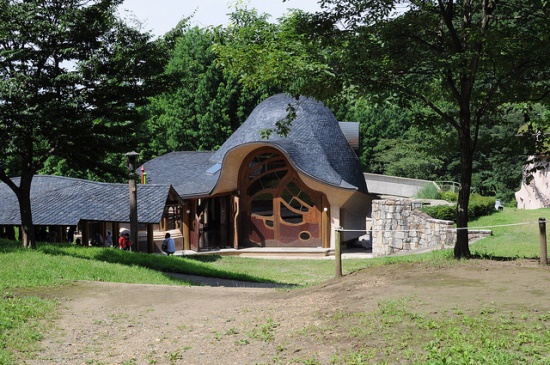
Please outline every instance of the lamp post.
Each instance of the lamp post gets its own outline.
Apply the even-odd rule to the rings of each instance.
[[[138,221],[137,202],[136,171],[137,160],[139,153],[133,151],[126,153],[127,163],[130,171],[129,178],[129,191],[130,213],[130,238],[136,250],[138,246]]]

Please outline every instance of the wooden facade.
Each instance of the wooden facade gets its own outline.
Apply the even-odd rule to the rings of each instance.
[[[220,248],[269,247],[330,247],[330,214],[326,197],[324,193],[309,188],[302,180],[284,155],[275,148],[265,147],[253,151],[242,162],[239,174],[238,191],[232,194],[186,200],[186,207],[181,226],[186,249],[190,249],[195,251]]]

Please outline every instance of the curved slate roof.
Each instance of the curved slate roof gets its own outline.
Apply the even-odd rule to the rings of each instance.
[[[101,183],[79,179],[46,175],[35,175],[31,187],[31,203],[34,225],[76,225],[81,219],[85,220],[123,222],[129,222],[129,191],[128,184]],[[159,223],[162,217],[163,210],[169,195],[170,185],[145,185],[137,184],[138,223]],[[20,225],[19,205],[16,196],[6,184],[0,182],[0,225]],[[19,178],[13,178],[14,182],[19,186]]]
[[[196,152],[184,151],[168,153],[146,162],[144,166],[149,182],[157,184],[171,184],[181,197],[208,196],[214,189],[220,177],[219,167],[224,163],[224,158],[229,151],[250,143],[270,144],[286,153],[296,168],[315,179],[324,183],[338,187],[356,190],[367,193],[367,187],[363,176],[359,159],[347,141],[333,113],[321,103],[313,99],[303,97],[297,100],[285,94],[278,94],[268,98],[258,105],[247,119],[216,152]],[[291,126],[288,137],[282,137],[274,133],[267,139],[261,138],[261,131],[275,128],[276,123],[287,116],[287,109],[289,104],[293,105],[296,111],[296,117]]]
[[[249,117],[232,135],[211,158],[212,163],[222,163],[225,156],[230,150],[246,143],[259,142],[275,145],[287,153],[291,160],[297,168],[306,174],[324,183],[344,188],[355,189],[367,193],[367,189],[359,159],[348,143],[333,113],[321,103],[311,98],[301,97],[297,100],[285,94],[277,94],[265,100],[256,107]],[[275,129],[276,123],[287,116],[289,104],[295,108],[296,116],[292,122],[288,136],[284,137],[274,133],[267,139],[262,139],[261,131],[267,129]]]

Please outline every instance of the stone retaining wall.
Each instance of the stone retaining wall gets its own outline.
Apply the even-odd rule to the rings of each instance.
[[[422,206],[422,200],[402,199],[373,200],[372,218],[367,219],[367,230],[372,229],[372,252],[375,257],[434,247],[443,247],[449,245],[453,245],[456,240],[456,230],[452,221],[441,220],[435,219],[417,209]],[[470,240],[490,235],[492,231],[469,231]]]

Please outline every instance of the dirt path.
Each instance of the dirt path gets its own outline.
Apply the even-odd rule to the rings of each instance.
[[[550,268],[541,268],[535,261],[523,260],[512,262],[471,261],[443,268],[425,268],[422,264],[389,266],[369,269],[310,288],[288,290],[284,289],[227,287],[188,287],[118,284],[99,282],[79,282],[69,286],[50,290],[46,295],[60,298],[62,305],[59,319],[42,344],[44,350],[38,353],[35,360],[26,360],[28,364],[272,364],[279,355],[289,358],[313,356],[327,360],[337,349],[338,343],[313,341],[296,335],[305,327],[315,325],[320,321],[320,314],[330,314],[343,309],[347,311],[373,311],[381,300],[414,296],[423,302],[421,310],[432,312],[458,305],[462,308],[480,308],[486,305],[542,311],[550,311]]]

